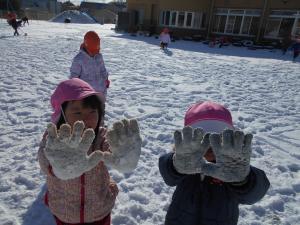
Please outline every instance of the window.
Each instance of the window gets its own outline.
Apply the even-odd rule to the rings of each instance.
[[[161,11],[160,16],[160,25],[170,26],[175,27],[187,28],[200,29],[204,27],[205,23],[205,18],[203,13],[201,12],[195,12],[175,11]]]
[[[300,36],[300,18],[298,18],[295,25],[295,29],[293,33],[293,34],[298,36],[299,34]]]
[[[278,34],[280,24],[281,20],[282,19],[272,18],[274,19],[269,19],[267,23],[265,32],[265,36],[276,37]]]
[[[195,13],[194,18],[194,25],[193,27],[197,29],[201,29],[199,28],[204,27],[203,24],[203,19],[202,21],[203,14],[201,13]]]
[[[292,10],[272,10],[270,14],[265,31],[265,35],[266,37],[279,38],[284,37],[291,34],[294,35],[299,35],[300,31],[299,30],[299,21],[300,11]]]
[[[226,20],[227,16],[224,16],[219,15],[215,16],[214,30],[212,31],[220,33],[224,33],[226,22]]]
[[[235,20],[235,16],[231,16],[227,17],[227,20],[225,33],[233,33],[234,24]]]
[[[233,32],[234,34],[238,34],[240,33],[241,25],[243,17],[241,16],[236,16],[235,19],[234,27]]]
[[[257,33],[259,24],[260,16],[261,11],[256,9],[250,10],[228,9],[216,9],[216,11],[214,17],[213,32],[218,33],[230,34],[245,35],[256,35]]]
[[[250,31],[250,27],[252,19],[252,17],[250,16],[245,16],[243,22],[242,26],[242,30],[241,33],[245,35],[249,35]]]
[[[186,18],[186,22],[185,26],[188,27],[192,27],[192,25],[193,13],[188,12]]]
[[[259,17],[252,17],[252,20],[250,28],[250,33],[248,34],[252,35],[256,35],[258,32],[259,27],[260,19]]]
[[[176,24],[180,27],[183,27],[184,25],[185,16],[185,12],[179,12],[178,15],[178,24]]]
[[[170,11],[166,11],[165,22],[166,25],[169,25],[170,17]]]
[[[171,14],[171,21],[170,25],[173,26],[175,26],[176,25],[177,13],[176,11],[172,11]]]

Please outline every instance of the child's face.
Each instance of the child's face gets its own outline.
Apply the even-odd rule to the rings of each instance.
[[[208,162],[214,162],[216,160],[215,157],[214,152],[213,154],[212,148],[209,148],[205,154],[204,157]]]
[[[77,101],[72,101],[68,102],[68,103],[65,110],[65,114],[67,122],[72,126],[77,121],[83,121],[85,125],[85,128],[91,128],[95,130],[96,129],[99,118],[98,111],[97,109],[93,109],[89,107],[83,107],[82,100],[75,100]]]

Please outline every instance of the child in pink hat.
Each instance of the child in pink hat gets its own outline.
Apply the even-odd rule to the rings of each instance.
[[[251,144],[252,134],[245,134],[241,131],[235,130],[230,111],[221,105],[210,101],[195,103],[187,110],[184,120],[184,128],[174,132],[174,138],[175,144],[174,151],[161,156],[159,160],[159,166],[160,172],[167,185],[176,187],[174,194],[165,219],[165,225],[197,225],[202,224],[235,225],[238,223],[239,211],[239,204],[253,204],[263,198],[268,189],[270,184],[263,170],[250,166]]]
[[[138,124],[135,119],[128,120],[124,120],[114,123],[111,129],[107,131],[104,127],[104,111],[105,105],[103,93],[95,91],[89,84],[82,80],[77,78],[73,78],[62,82],[58,85],[51,97],[51,103],[53,110],[50,123],[45,133],[38,152],[38,158],[41,169],[45,174],[47,178],[47,191],[45,197],[45,202],[54,216],[57,225],[87,224],[110,225],[111,221],[110,215],[118,193],[118,189],[117,185],[111,178],[108,171],[107,165],[122,172],[131,172],[137,165],[141,150],[141,139]]]
[[[160,46],[162,50],[163,49],[167,48],[170,42],[171,42],[170,33],[169,35],[169,30],[168,28],[164,28],[159,37],[160,42]]]

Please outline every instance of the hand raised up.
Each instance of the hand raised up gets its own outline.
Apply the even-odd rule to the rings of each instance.
[[[202,165],[205,161],[204,162],[203,156],[209,147],[209,134],[204,135],[203,130],[198,128],[194,129],[190,127],[184,127],[182,131],[174,131],[175,149],[175,153],[173,157],[173,164],[175,168],[179,173],[186,174],[191,174],[200,173]]]
[[[141,152],[142,139],[141,138],[138,123],[136,119],[127,120],[126,118],[121,121],[115,122],[112,129],[107,132],[107,139],[110,146],[111,153],[106,153],[108,152],[103,153],[103,161],[107,164],[121,172],[130,172],[136,168]]]
[[[241,182],[246,178],[250,171],[250,164],[251,148],[252,134],[245,134],[241,131],[226,130],[219,134],[211,134],[209,140],[210,138],[210,144],[216,157],[216,163],[206,163],[202,168],[202,172],[206,175],[219,179],[225,182]]]
[[[63,180],[72,179],[78,177],[84,173],[90,170],[98,164],[102,158],[101,151],[96,151],[88,156],[87,153],[95,137],[93,129],[88,129],[84,130],[84,123],[81,121],[76,121],[73,126],[73,130],[71,133],[71,126],[67,124],[63,124],[60,128],[58,134],[57,131],[56,125],[52,123],[48,125],[47,129],[48,133],[46,145],[44,152],[46,157],[49,161],[52,167],[54,174],[59,178]]]

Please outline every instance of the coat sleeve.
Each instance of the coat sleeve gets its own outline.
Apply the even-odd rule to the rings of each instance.
[[[82,70],[81,59],[80,61],[79,57],[76,56],[73,60],[72,64],[70,68],[70,79],[73,78],[80,78],[81,76]]]
[[[108,78],[109,74],[106,69],[104,61],[102,54],[100,54],[100,66],[101,64],[100,69],[100,73],[105,79],[106,81]]]
[[[45,132],[43,136],[43,138],[40,144],[38,152],[38,159],[41,170],[44,174],[48,175],[55,176],[52,170],[52,168],[49,162],[44,153],[44,149],[46,145],[46,139],[47,133]]]
[[[250,205],[255,203],[262,199],[266,193],[269,188],[270,184],[270,183],[264,171],[261,170],[257,168],[251,166],[250,174],[248,175],[247,182],[244,184],[240,186],[241,185],[234,185],[228,184],[229,188],[233,191],[237,198],[240,204],[248,204]]]
[[[186,175],[178,173],[175,169],[173,165],[173,154],[175,153],[168,153],[164,155],[162,155],[159,159],[159,168],[161,175],[163,178],[166,184],[170,186],[175,186],[183,180]]]

